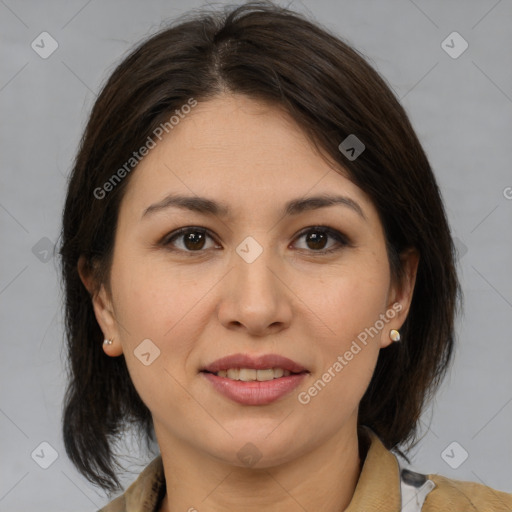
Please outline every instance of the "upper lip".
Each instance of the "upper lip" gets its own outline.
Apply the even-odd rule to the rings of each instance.
[[[227,370],[231,368],[265,369],[274,368],[281,368],[289,371],[293,373],[299,373],[307,371],[304,367],[292,360],[283,356],[275,354],[266,354],[258,356],[254,356],[238,353],[218,359],[200,370],[215,373],[222,370]]]

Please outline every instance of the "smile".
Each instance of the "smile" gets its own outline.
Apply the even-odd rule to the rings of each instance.
[[[249,368],[231,368],[227,370],[221,370],[215,373],[216,376],[221,377],[226,377],[233,380],[244,381],[244,382],[257,381],[262,382],[288,376],[292,373],[290,371],[282,368],[255,369]]]

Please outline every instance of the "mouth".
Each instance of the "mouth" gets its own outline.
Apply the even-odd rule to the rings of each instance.
[[[302,373],[307,373],[306,371],[300,372],[292,372],[286,369],[280,368],[257,369],[251,368],[230,368],[226,370],[220,370],[216,372],[212,372],[205,370],[201,370],[205,373],[209,373],[217,376],[239,381],[248,382],[255,382],[253,381],[263,382]]]
[[[247,381],[265,381],[288,376],[292,374],[309,373],[307,369],[298,363],[290,359],[280,355],[274,354],[266,354],[257,356],[253,356],[246,354],[238,353],[218,359],[200,370],[202,372],[210,373],[235,380]]]
[[[237,354],[219,359],[199,371],[215,390],[233,401],[246,405],[266,405],[288,394],[299,385],[310,372],[301,365],[285,357],[273,354],[269,354],[257,357],[253,357],[246,354]]]

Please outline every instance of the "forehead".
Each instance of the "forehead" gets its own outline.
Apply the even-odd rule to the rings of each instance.
[[[270,206],[278,201],[283,203],[293,198],[336,192],[349,196],[371,209],[372,205],[365,193],[345,176],[346,172],[340,166],[336,169],[323,158],[300,127],[282,108],[240,95],[227,95],[199,103],[172,128],[143,159],[134,171],[124,201],[141,212],[151,203],[164,197],[170,192],[176,192],[209,197],[222,197],[223,201],[232,205],[232,213],[242,214],[244,210],[266,201]]]

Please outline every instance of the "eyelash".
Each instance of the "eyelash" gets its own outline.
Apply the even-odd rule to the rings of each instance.
[[[346,236],[334,229],[327,226],[310,226],[310,227],[303,229],[294,240],[297,240],[311,232],[324,234],[334,239],[337,243],[334,248],[321,250],[307,250],[307,251],[315,254],[324,255],[332,253],[340,250],[344,247],[352,245]],[[208,236],[215,241],[215,239],[208,229],[200,227],[190,226],[181,228],[165,236],[159,244],[163,246],[167,249],[174,252],[184,252],[190,254],[196,253],[200,254],[203,253],[207,250],[201,249],[194,251],[183,249],[172,248],[171,243],[180,237],[190,233],[201,233]]]

